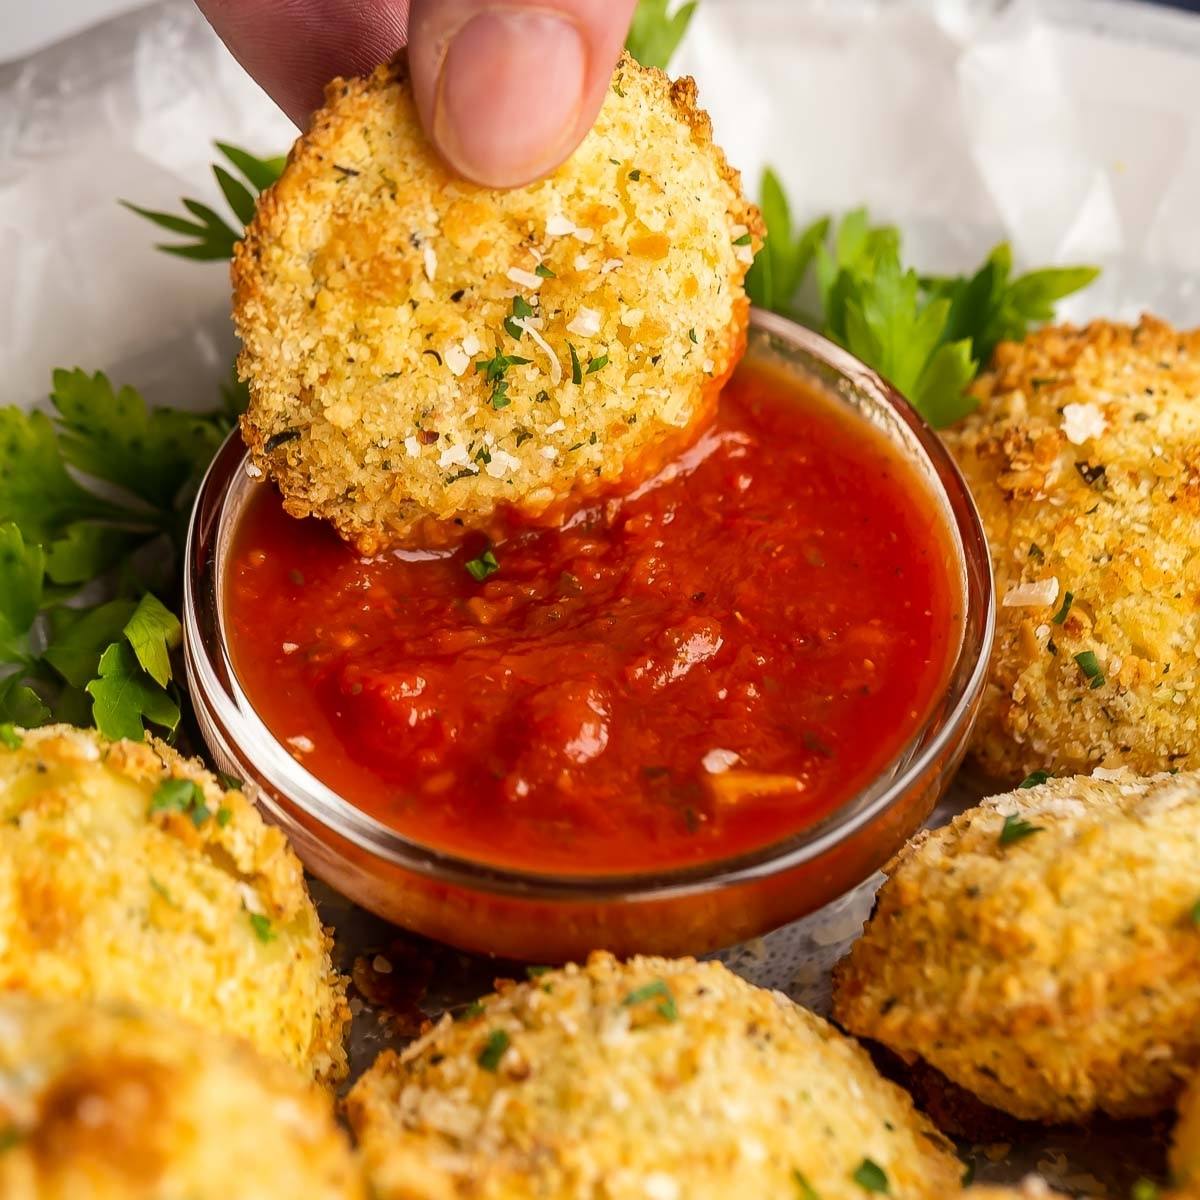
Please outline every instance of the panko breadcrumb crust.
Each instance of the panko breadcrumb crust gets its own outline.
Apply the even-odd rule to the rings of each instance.
[[[1200,330],[1183,333],[1147,316],[1136,327],[1098,321],[1084,328],[1048,328],[998,349],[990,370],[976,382],[980,408],[946,437],[977,502],[991,545],[1000,608],[991,672],[973,742],[973,754],[988,773],[1012,782],[1041,767],[1061,774],[1125,765],[1143,773],[1200,767],[1200,602]]]
[[[239,1040],[222,1037],[172,1016],[146,1014],[126,1006],[54,1001],[11,994],[0,998],[0,1195],[9,1200],[364,1200],[362,1173],[334,1117],[329,1096],[282,1063],[264,1059]]]
[[[834,1018],[852,1033],[878,1041],[907,1061],[922,1060],[986,1103],[1027,1121],[1076,1122],[1102,1112],[1120,1118],[1153,1114],[1172,1104],[1184,1080],[1200,1063],[1200,927],[1193,913],[1200,895],[1200,775],[1161,776],[1145,780],[1120,771],[1117,778],[1065,778],[989,799],[941,829],[919,835],[891,861],[872,918],[834,974]]]
[[[1178,1118],[1173,1137],[1170,1155],[1170,1165],[1173,1182],[1179,1190],[1174,1194],[1177,1200],[1200,1200],[1200,1074],[1197,1074],[1185,1091],[1179,1105]]]
[[[599,952],[584,965],[545,972],[522,984],[508,983],[455,1020],[446,1017],[400,1055],[386,1051],[349,1093],[347,1108],[378,1200],[515,1200],[536,1195],[541,1200],[728,1200],[730,1196],[795,1197],[802,1181],[824,1200],[861,1200],[865,1190],[854,1174],[881,1171],[891,1197],[940,1199],[957,1194],[962,1168],[947,1141],[913,1108],[907,1094],[878,1075],[863,1049],[781,994],[750,986],[718,963],[642,958],[623,964]]]
[[[544,181],[508,192],[485,189],[455,177],[421,132],[403,55],[365,79],[335,80],[277,184],[266,192],[233,260],[234,319],[244,347],[238,364],[251,398],[241,426],[255,465],[278,483],[289,514],[323,516],[365,554],[394,543],[452,541],[466,528],[494,528],[499,506],[548,523],[585,498],[650,476],[712,419],[718,392],[743,353],[749,309],[742,282],[764,230],[759,213],[742,195],[739,177],[712,141],[710,119],[696,106],[696,86],[621,58],[595,127],[570,159]],[[490,373],[477,367],[498,355],[527,359]]]
[[[51,999],[98,999],[128,1002],[180,1015],[199,1025],[244,1037],[264,1053],[326,1080],[344,1077],[347,1063],[343,1039],[349,1016],[344,981],[332,967],[330,934],[322,928],[299,862],[279,830],[267,825],[241,791],[227,790],[196,761],[185,760],[163,743],[110,742],[95,733],[64,725],[18,732],[19,748],[0,747],[0,992],[20,991]],[[154,792],[167,779],[190,780],[202,790],[206,814],[155,807]]]

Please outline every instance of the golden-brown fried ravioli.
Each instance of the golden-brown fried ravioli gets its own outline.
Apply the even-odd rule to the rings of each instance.
[[[454,1021],[447,1017],[401,1055],[385,1052],[353,1089],[346,1105],[379,1200],[513,1200],[535,1196],[542,1200],[727,1200],[732,1196],[792,1197],[805,1185],[824,1200],[861,1200],[865,1190],[886,1190],[896,1200],[941,1200],[957,1191],[962,1168],[945,1139],[913,1107],[906,1094],[878,1074],[862,1049],[780,994],[753,987],[718,964],[641,957],[622,965],[607,954],[595,954],[585,966],[545,972],[526,983],[505,985]]]
[[[946,438],[975,496],[992,548],[999,604],[995,652],[972,750],[988,773],[1015,782],[1036,768],[1065,773],[1125,765],[1142,773],[1200,766],[1200,514],[1200,330],[1182,333],[1148,316],[1135,327],[1098,322],[1083,329],[1049,328],[998,349],[990,370],[975,384],[981,407]]]
[[[494,523],[499,506],[550,521],[579,500],[650,475],[711,418],[719,389],[742,353],[749,310],[742,281],[761,238],[761,220],[717,147],[691,80],[675,82],[624,57],[617,67],[596,126],[569,160],[545,180],[510,191],[491,191],[455,177],[421,131],[403,57],[365,79],[335,81],[278,183],[265,194],[234,259],[234,318],[244,346],[239,366],[251,393],[242,429],[257,466],[278,482],[290,514],[323,516],[365,553],[402,541],[441,541]]]
[[[1172,1104],[1184,1078],[1200,1064],[1200,927],[1194,912],[1200,897],[1200,776],[1192,774],[1141,779],[1122,771],[1114,778],[1064,778],[990,799],[941,829],[919,835],[889,864],[873,916],[835,973],[834,1013],[844,1028],[887,1046],[907,1061],[922,1060],[988,1104],[1025,1120],[1077,1122],[1099,1112],[1123,1118],[1155,1113]]]
[[[243,1042],[206,1031],[170,1015],[150,1015],[127,1006],[63,1001],[8,994],[0,996],[0,1194],[7,1200],[302,1200],[362,1200],[365,1194],[360,1169],[335,1121],[328,1096],[285,1064],[264,1059]]]
[[[267,826],[241,791],[227,791],[196,763],[185,760],[161,743],[109,742],[90,731],[54,726],[17,734],[18,748],[0,747],[0,992],[25,991],[41,997],[119,1000],[176,1013],[210,1028],[241,1035],[262,1051],[318,1076],[335,1078],[345,1074],[346,983],[330,965],[329,942],[307,890],[299,862],[278,830]]]

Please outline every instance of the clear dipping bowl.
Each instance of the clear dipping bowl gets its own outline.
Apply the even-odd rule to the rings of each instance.
[[[925,477],[956,555],[964,617],[961,640],[944,688],[922,726],[892,762],[866,787],[816,824],[771,845],[702,865],[623,874],[579,875],[512,869],[438,850],[406,838],[343,799],[302,766],[259,717],[236,678],[223,627],[224,569],[238,517],[255,488],[271,485],[248,476],[246,451],[236,433],[222,447],[200,487],[189,529],[184,604],[184,651],[191,693],[203,737],[218,768],[247,782],[266,816],[284,829],[307,869],[353,901],[404,928],[473,952],[542,963],[582,958],[592,949],[671,955],[706,952],[745,940],[814,911],[860,883],[882,865],[927,819],[961,760],[981,697],[992,640],[995,602],[987,542],[968,489],[938,437],[879,375],[821,337],[774,314],[754,312],[747,354],[805,378],[882,430]]]

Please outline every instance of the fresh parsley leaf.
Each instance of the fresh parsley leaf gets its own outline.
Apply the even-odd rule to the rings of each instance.
[[[866,1192],[886,1195],[890,1194],[890,1186],[888,1178],[884,1170],[879,1165],[869,1158],[864,1158],[862,1162],[854,1172],[852,1177],[855,1183]]]
[[[535,268],[535,274],[542,278],[551,279],[557,278],[556,273],[550,268],[543,263],[539,263]]]
[[[270,920],[265,914],[249,913],[249,922],[258,940],[265,945],[276,939],[277,933],[273,928]]]
[[[583,381],[583,373],[581,363],[576,349],[573,344],[568,343],[568,347],[570,355],[572,371],[571,370],[572,382],[576,385],[581,385]]]
[[[239,181],[223,164],[212,164],[218,186],[238,223],[236,228],[210,207],[192,199],[182,200],[189,217],[145,208],[122,200],[125,207],[162,229],[187,239],[183,242],[157,245],[157,249],[185,258],[202,261],[217,261],[229,259],[246,226],[254,216],[257,195],[277,180],[287,160],[280,157],[261,159],[235,146],[218,142],[216,148],[244,179]]]
[[[490,1072],[496,1072],[500,1062],[510,1045],[510,1036],[503,1030],[493,1030],[477,1056],[477,1061],[480,1067]]]
[[[200,786],[192,780],[180,778],[169,778],[162,781],[154,791],[148,812],[173,811],[189,815],[194,825],[198,828],[212,815]]]
[[[464,567],[475,581],[481,583],[499,570],[499,564],[492,549],[488,548],[478,557],[467,562]]]
[[[774,171],[768,168],[762,178],[760,203],[767,231],[764,247],[757,256],[746,278],[746,289],[754,305],[787,315],[792,313],[797,291],[812,262],[818,245],[824,244],[831,224],[830,217],[820,218],[794,237],[790,208],[780,180]]]
[[[672,14],[671,0],[639,0],[633,16],[625,47],[633,57],[644,66],[666,69],[687,30],[697,6],[697,0],[691,0],[678,6]]]
[[[100,659],[106,649],[122,637],[126,625],[136,609],[136,604],[131,600],[116,599],[86,610],[62,607],[51,610],[49,643],[42,657],[71,685],[82,690],[96,676]]]
[[[998,838],[999,846],[1008,846],[1039,832],[1043,831],[1043,827],[1035,826],[1014,812],[1005,816],[1004,823]]]
[[[20,674],[12,674],[0,680],[0,719],[27,728],[33,728],[44,724],[50,720],[53,715],[40,696],[24,682]]]
[[[143,740],[143,719],[173,733],[180,719],[180,710],[169,694],[142,669],[132,649],[126,642],[116,642],[106,649],[99,662],[99,676],[88,683],[86,689],[93,699],[93,716],[97,727],[107,738]]]
[[[53,583],[64,585],[80,585],[102,575],[127,558],[131,551],[145,540],[145,533],[92,521],[81,521],[67,526],[63,535],[48,545],[46,561],[46,575]]]
[[[23,740],[14,727],[13,723],[9,722],[4,722],[0,724],[0,744],[11,750],[19,749],[23,745]]]
[[[668,1021],[676,1021],[679,1015],[675,998],[668,984],[663,980],[659,979],[634,990],[627,995],[622,1002],[623,1006],[630,1007],[638,1005],[652,999],[658,999],[659,1003],[655,1007],[658,1014]]]
[[[1029,774],[1019,785],[1019,789],[1030,789],[1041,785],[1054,777],[1048,770],[1038,770]]]
[[[182,634],[181,621],[150,593],[144,595],[125,626],[123,631],[141,666],[162,688],[171,680],[170,651],[180,644]]]
[[[27,637],[37,617],[43,595],[44,555],[40,546],[27,544],[19,528],[10,521],[0,525],[0,659],[20,659],[28,652]]]

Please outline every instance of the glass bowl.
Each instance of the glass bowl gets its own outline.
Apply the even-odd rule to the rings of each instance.
[[[184,649],[190,689],[202,734],[219,769],[247,781],[265,814],[285,831],[307,869],[352,900],[402,927],[467,950],[527,961],[550,962],[579,958],[592,949],[671,955],[706,952],[748,939],[815,910],[860,883],[882,865],[927,819],[960,762],[982,692],[993,631],[994,597],[987,542],[966,486],[938,437],[882,378],[826,340],[776,315],[754,312],[748,354],[806,378],[885,432],[926,479],[958,558],[964,615],[961,641],[944,690],[920,730],[874,781],[813,827],[748,853],[696,866],[603,876],[538,873],[490,865],[413,842],[354,807],[305,769],[259,718],[236,678],[223,630],[223,570],[238,515],[255,488],[269,485],[251,475],[243,446],[235,434],[222,446],[199,491],[189,529],[184,605]]]

